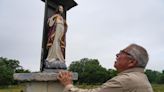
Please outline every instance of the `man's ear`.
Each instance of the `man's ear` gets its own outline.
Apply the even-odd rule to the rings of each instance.
[[[128,67],[131,68],[136,66],[137,65],[137,61],[135,60],[129,60],[129,62]]]

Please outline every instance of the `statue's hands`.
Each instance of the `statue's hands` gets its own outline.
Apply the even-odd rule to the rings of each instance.
[[[66,86],[73,83],[72,78],[72,73],[67,71],[68,72],[64,71],[59,72],[59,75],[57,77],[57,79],[65,86]]]
[[[48,19],[47,24],[50,26],[48,27],[52,27],[56,21],[56,17],[59,15],[56,14],[54,15],[49,18]]]

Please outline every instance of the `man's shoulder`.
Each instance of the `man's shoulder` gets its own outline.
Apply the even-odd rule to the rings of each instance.
[[[150,84],[145,74],[144,73],[136,72],[131,72],[129,73],[123,73],[111,79],[110,81],[114,81],[113,80],[118,82],[125,88],[131,87],[135,87],[144,86],[142,87],[147,86]]]
[[[128,73],[124,73],[120,74],[113,78],[112,79],[112,80],[116,80],[120,82],[127,82],[140,81],[141,79],[145,79],[146,75],[144,73],[138,72],[130,72]]]

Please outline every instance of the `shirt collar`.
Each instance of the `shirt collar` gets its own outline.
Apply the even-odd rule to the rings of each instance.
[[[123,71],[123,72],[118,73],[118,75],[125,73],[135,72],[139,72],[144,73],[144,68],[135,67],[135,68],[128,69]]]

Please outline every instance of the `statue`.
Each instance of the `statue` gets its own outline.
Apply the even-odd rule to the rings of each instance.
[[[45,68],[54,69],[66,69],[65,58],[65,48],[66,44],[65,37],[67,29],[67,24],[62,15],[64,11],[64,10],[63,6],[59,5],[58,8],[57,7],[55,14],[48,18],[48,19],[47,23],[49,31],[48,34],[48,40],[46,46],[47,46],[48,54],[46,59],[45,60]]]

